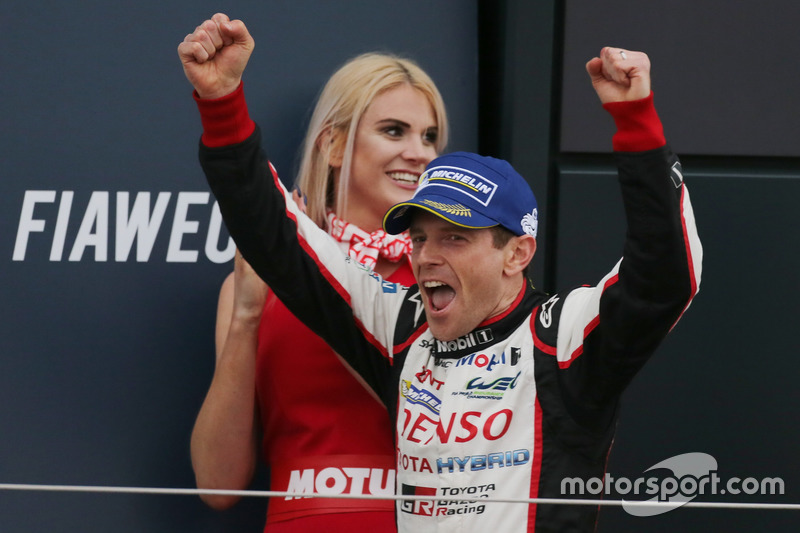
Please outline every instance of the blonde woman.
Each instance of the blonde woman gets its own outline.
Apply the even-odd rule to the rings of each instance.
[[[219,298],[216,333],[216,368],[210,389],[198,416],[192,436],[191,451],[198,488],[243,490],[249,486],[260,454],[270,467],[271,490],[360,494],[394,494],[395,447],[387,411],[380,399],[353,373],[325,343],[297,320],[261,281],[237,253],[234,272],[223,283]],[[308,129],[296,186],[305,193],[306,213],[341,243],[342,251],[390,281],[413,285],[408,235],[390,236],[381,229],[384,214],[393,204],[411,198],[424,167],[443,150],[447,139],[447,120],[443,101],[431,78],[412,61],[385,54],[370,53],[351,59],[330,78],[319,98]],[[253,46],[251,38],[231,44],[232,27],[244,24],[219,13],[188,35],[178,49],[187,77],[194,87],[204,126],[202,142],[211,147],[251,141],[259,132],[248,116],[240,79]],[[265,532],[304,531],[395,531],[394,504],[390,500],[297,498],[274,498],[269,502]],[[221,510],[237,503],[238,496],[205,496],[206,503]]]

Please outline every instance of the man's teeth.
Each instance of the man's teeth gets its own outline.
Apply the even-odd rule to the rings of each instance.
[[[388,174],[393,180],[405,182],[415,184],[418,182],[418,175],[414,174],[402,172],[393,172]]]
[[[424,283],[431,308],[435,311],[439,311],[448,307],[455,298],[456,294],[452,287],[440,281],[428,281]]]

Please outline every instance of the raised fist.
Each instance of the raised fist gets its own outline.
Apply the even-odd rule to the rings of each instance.
[[[600,55],[587,62],[586,67],[594,88],[603,104],[613,102],[628,101],[646,98],[651,93],[650,76],[650,62],[646,53],[617,48],[606,47],[601,50]]]
[[[254,47],[254,42],[243,22],[239,20],[230,20],[226,14],[218,13],[198,26],[193,33],[189,34],[177,48],[187,78],[194,87],[200,97],[210,99],[222,97],[237,89],[242,79],[242,75]]]

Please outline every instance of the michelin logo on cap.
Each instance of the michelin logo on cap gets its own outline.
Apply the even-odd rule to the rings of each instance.
[[[484,206],[488,206],[497,189],[497,184],[478,174],[462,168],[449,166],[429,168],[421,178],[417,192],[426,187],[437,186],[450,188],[472,198]]]

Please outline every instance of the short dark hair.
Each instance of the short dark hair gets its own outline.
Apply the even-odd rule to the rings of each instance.
[[[492,245],[497,249],[502,249],[512,238],[516,236],[512,231],[500,225],[489,227],[492,235]],[[529,264],[522,270],[523,276],[527,278],[530,264]]]
[[[501,249],[515,236],[513,232],[502,226],[498,225],[489,228],[492,234],[493,246],[498,249]]]

